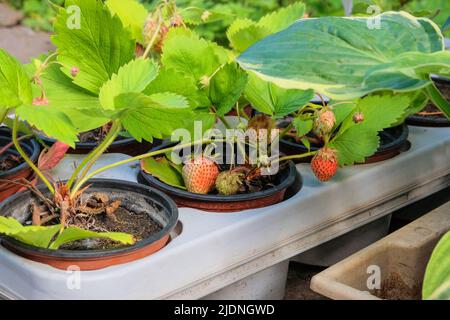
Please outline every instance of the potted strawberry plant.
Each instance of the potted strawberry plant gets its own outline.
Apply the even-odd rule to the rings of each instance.
[[[178,212],[171,199],[158,191],[142,185],[113,180],[91,180],[98,173],[120,165],[164,153],[166,150],[142,155],[109,165],[90,173],[90,168],[112,143],[124,128],[138,141],[169,136],[177,127],[186,127],[198,117],[205,116],[201,111],[194,113],[186,98],[171,92],[144,93],[149,88],[153,89],[152,83],[159,73],[158,64],[147,57],[133,58],[135,45],[131,35],[117,17],[113,16],[102,2],[97,0],[67,1],[66,6],[77,5],[82,13],[82,28],[71,30],[66,24],[69,12],[64,8],[60,8],[55,23],[56,34],[55,41],[58,45],[58,54],[48,59],[29,77],[24,66],[2,49],[0,57],[4,87],[1,99],[14,116],[12,138],[15,148],[43,184],[36,187],[27,183],[28,191],[19,193],[0,204],[2,244],[7,248],[25,257],[60,268],[77,265],[84,270],[96,269],[141,258],[161,249],[169,239],[169,234],[176,224]],[[20,121],[60,141],[59,145],[74,147],[81,127],[104,123],[112,123],[111,128],[105,138],[84,160],[74,171],[69,180],[61,182],[53,182],[45,172],[36,166],[21,146],[18,135]],[[75,63],[79,71],[75,74],[70,73]]]

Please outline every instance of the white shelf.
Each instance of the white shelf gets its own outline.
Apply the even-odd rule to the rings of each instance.
[[[81,290],[68,290],[66,284],[69,274],[63,271],[19,257],[0,246],[0,292],[7,292],[10,297],[33,299],[148,299],[175,298],[198,299],[233,283],[388,214],[397,209],[450,186],[450,128],[428,128],[410,127],[411,149],[397,157],[377,164],[354,166],[340,170],[332,182],[322,184],[313,178],[308,165],[297,165],[304,179],[304,186],[300,193],[280,204],[265,208],[225,214],[209,213],[187,208],[180,208],[180,220],[183,226],[182,233],[156,254],[138,261],[97,271],[81,272]],[[133,180],[137,169],[134,165],[102,177],[126,177]],[[116,155],[107,155],[103,161],[109,161]],[[60,167],[55,174],[65,178]],[[66,159],[65,167],[74,159]]]

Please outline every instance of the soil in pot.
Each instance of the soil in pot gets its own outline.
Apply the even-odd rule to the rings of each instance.
[[[151,174],[144,168],[141,172],[138,178],[139,182],[147,184],[160,190],[171,196],[179,206],[196,208],[201,210],[213,212],[233,212],[264,207],[278,203],[284,200],[286,195],[292,197],[295,193],[299,192],[302,186],[302,180],[293,162],[289,161],[282,164],[276,174],[269,176],[265,176],[261,175],[251,167],[245,169],[250,170],[244,173],[245,178],[237,193],[232,195],[219,194],[215,188],[207,194],[197,194],[168,184]],[[153,151],[163,148],[169,147],[175,145],[172,143],[166,143],[159,147],[153,149]],[[229,165],[224,164],[219,166],[219,171],[222,172],[229,169]],[[295,184],[294,188],[291,187]]]
[[[132,245],[127,245],[105,238],[91,238],[70,242],[55,250],[34,247],[7,237],[3,240],[3,245],[12,251],[32,260],[48,264],[60,269],[64,269],[71,265],[77,265],[83,270],[95,270],[114,265],[133,261],[151,254],[162,248],[169,240],[169,234],[176,225],[178,218],[178,212],[175,205],[168,197],[153,189],[138,184],[112,180],[91,180],[91,185],[68,209],[62,219],[60,205],[56,206],[49,201],[49,193],[41,186],[39,192],[25,192],[9,199],[0,206],[0,214],[13,217],[25,225],[37,225],[48,226],[59,224],[63,218],[66,225],[73,226],[96,232],[120,232],[132,235],[136,242]]]
[[[394,157],[405,151],[409,150],[410,144],[407,140],[409,130],[406,125],[399,126],[386,129],[379,133],[380,141],[380,146],[377,152],[370,157],[366,158],[365,164],[383,161]],[[290,132],[280,140],[280,151],[288,155],[307,153],[308,149],[301,143],[299,138],[296,136],[295,132]],[[311,134],[306,137],[311,142],[311,150],[315,151],[322,147],[322,141],[316,136]],[[307,157],[299,160],[295,160],[296,163],[306,162],[310,162],[311,157]],[[278,126],[281,128],[285,127],[289,122],[285,120],[279,122]]]
[[[438,127],[445,127],[450,126],[450,122],[442,112],[442,111],[435,106],[432,102],[429,102],[424,109],[420,112],[416,114],[411,116],[407,118],[407,123],[411,125],[425,126]],[[450,80],[442,78],[435,78],[434,81],[436,86],[447,101],[450,101]]]
[[[30,179],[33,174],[31,168],[22,159],[13,146],[12,146],[5,151],[0,156],[0,202],[19,191],[23,187],[17,183],[22,179]],[[40,153],[40,148],[38,143],[32,139],[26,139],[19,142],[22,148],[28,155],[33,162],[36,162]],[[3,128],[0,131],[0,149],[1,149],[10,144],[12,140],[11,135],[11,130]]]

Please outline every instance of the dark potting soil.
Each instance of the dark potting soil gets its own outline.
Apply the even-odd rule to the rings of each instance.
[[[1,158],[0,161],[0,172],[5,172],[14,168],[21,164],[23,162],[21,158],[17,156],[13,155],[8,155],[6,156]]]
[[[392,272],[381,284],[381,289],[376,291],[375,295],[382,299],[393,300],[421,300],[421,286],[416,285],[411,288],[404,281],[398,273]]]
[[[107,134],[108,134],[108,130],[106,130],[103,128],[96,128],[96,129],[79,134],[78,139],[79,137],[79,142],[84,143],[93,143],[98,144],[103,141]],[[117,140],[121,140],[125,138],[119,135],[116,139]]]
[[[118,232],[130,234],[135,238],[136,242],[146,238],[159,231],[162,230],[162,226],[157,222],[153,220],[147,212],[134,212],[122,206],[120,200],[111,201],[100,201],[99,198],[108,199],[107,195],[95,193],[88,198],[76,211],[76,215],[70,218],[70,225],[71,225],[98,232]],[[98,250],[125,247],[126,245],[108,239],[92,238],[72,242],[60,247],[60,249],[71,250]],[[59,219],[55,219],[43,225],[50,225],[59,223]],[[120,204],[114,207],[114,203]]]

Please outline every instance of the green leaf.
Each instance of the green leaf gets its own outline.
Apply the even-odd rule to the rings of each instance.
[[[220,21],[227,18],[230,18],[232,15],[214,10],[207,10],[203,8],[195,7],[187,7],[179,10],[179,14],[183,17],[184,22],[190,25],[198,25],[210,23]]]
[[[100,88],[113,74],[117,73],[120,67],[134,58],[135,44],[129,31],[123,27],[121,22],[117,15],[113,17],[107,7],[100,0],[66,0],[66,8],[80,8],[79,29],[76,23],[77,13],[61,8],[58,13],[54,26],[56,34],[52,39],[58,50],[58,60],[62,65],[63,72],[72,78],[74,83],[97,95]],[[77,67],[79,71],[75,78],[71,74],[72,67]]]
[[[297,20],[302,18],[304,14],[305,10],[305,5],[301,2],[297,2],[290,5],[280,9],[261,18],[258,23],[259,26],[263,26],[270,29],[271,33],[275,33],[280,31],[288,27]]]
[[[230,27],[227,32],[227,36],[229,40],[232,47],[239,52],[242,52],[249,48],[251,45],[262,39],[271,33],[270,29],[264,26],[258,25],[258,24],[247,19],[241,19],[235,21]]]
[[[450,232],[447,232],[438,243],[434,249],[427,266],[424,278],[422,292],[423,299],[450,300],[450,258]]]
[[[42,248],[48,248],[51,242],[54,237],[59,231],[62,227],[59,225],[55,225],[53,226],[44,227],[42,226],[31,226],[23,227],[23,229],[11,235],[11,237],[23,243],[37,247]]]
[[[147,96],[141,93],[124,93],[115,98],[115,105],[117,109],[124,108],[120,116],[124,127],[136,140],[141,141],[144,139],[151,142],[155,138],[161,138],[171,135],[175,129],[184,128],[186,124],[192,122],[194,115],[185,98],[171,93],[163,93]]]
[[[386,12],[376,17],[380,19],[381,28],[375,29],[367,28],[375,17],[326,17],[315,19],[302,19],[287,29],[263,39],[243,53],[237,60],[244,69],[254,72],[264,79],[272,81],[284,88],[311,89],[338,100],[349,100],[363,96],[369,93],[384,90],[403,91],[414,91],[431,83],[427,73],[432,70],[442,72],[448,67],[448,52],[444,52],[443,37],[436,25],[430,20],[423,18],[416,18],[404,12]]]
[[[143,43],[143,30],[144,26],[148,13],[147,9],[140,3],[135,0],[107,0],[105,3],[111,12],[119,17],[123,25],[131,30],[133,38],[139,42],[139,43]]]
[[[12,108],[20,106],[22,104],[31,103],[32,99],[32,95],[30,83],[30,79],[21,63],[4,50],[0,48],[0,110],[3,108]]]
[[[236,63],[229,63],[219,70],[210,81],[209,90],[209,95],[212,103],[216,109],[218,115],[222,116],[226,114],[231,110],[238,100],[243,92],[247,82],[247,73],[240,68]]]
[[[0,234],[9,235],[13,234],[16,232],[20,231],[23,227],[23,226],[20,222],[13,218],[9,217],[0,216]]]
[[[45,90],[46,97],[49,102],[49,106],[60,109],[64,108],[71,109],[85,109],[92,110],[101,108],[98,97],[90,92],[74,84],[71,79],[62,72],[58,64],[52,62],[45,70],[45,71],[41,77],[42,84]],[[41,91],[40,87],[33,83],[33,92],[34,96],[40,95]]]
[[[261,112],[276,118],[281,118],[292,113],[297,111],[312,99],[314,95],[313,90],[308,90],[284,89],[279,87],[272,83],[263,80],[252,74],[250,74],[248,83],[245,89],[245,96],[255,109]]]
[[[58,231],[60,230],[60,225],[50,226],[52,227],[28,226],[23,226],[20,222],[13,218],[0,216],[0,234],[5,235],[27,244],[43,248],[47,248],[50,242]]]
[[[68,116],[64,113],[56,109],[48,106],[23,105],[16,109],[16,115],[20,117],[22,120],[26,121],[31,125],[44,132],[48,136],[65,143],[69,145],[73,148],[75,147],[75,142],[78,141],[77,130]]]
[[[181,168],[177,169],[174,164],[170,162],[167,158],[163,157],[157,159],[151,158],[144,159],[141,163],[141,166],[144,171],[154,176],[160,180],[170,185],[181,189],[185,189],[184,181],[180,172]],[[180,164],[179,167],[183,167]]]
[[[51,244],[48,248],[55,250],[63,245],[74,241],[91,238],[103,238],[108,239],[119,242],[124,244],[131,245],[135,243],[133,236],[129,234],[116,232],[96,232],[83,229],[76,227],[68,227],[63,230]]]
[[[345,131],[336,139],[330,144],[330,147],[336,150],[339,163],[340,166],[351,165],[355,163],[363,163],[365,159],[375,153],[379,145],[379,139],[377,131],[368,130],[361,124],[352,127]]]
[[[313,121],[311,120],[304,120],[297,118],[295,118],[292,122],[295,129],[296,129],[296,133],[298,137],[302,137],[309,133],[312,130],[313,126]]]
[[[408,107],[410,100],[405,96],[398,96],[386,94],[384,95],[375,95],[366,97],[358,101],[357,105],[342,123],[338,132],[330,143],[330,147],[336,149],[339,162],[341,166],[364,162],[365,158],[374,154],[379,146],[379,141],[378,132],[395,124],[403,115]],[[364,121],[358,124],[353,123],[353,115],[357,112],[362,112],[364,116]]]
[[[258,41],[269,35],[280,31],[286,28],[297,20],[303,17],[305,7],[303,3],[298,2],[278,10],[261,18],[257,23],[249,19],[236,19],[227,30],[227,36],[232,47],[239,52],[243,52]]]
[[[202,77],[207,76],[211,76],[217,69],[221,65],[218,57],[215,53],[215,46],[211,43],[203,39],[200,39],[196,34],[183,32],[170,31],[164,44],[162,57],[161,58],[162,63],[166,68],[174,70],[192,79],[198,85]]]
[[[123,93],[140,93],[149,85],[151,81],[155,79],[158,73],[158,65],[152,60],[141,58],[131,61],[119,69],[118,73],[113,75],[110,80],[101,87],[99,97],[102,107],[108,110],[114,110],[114,98]]]
[[[171,92],[185,97],[189,101],[189,105],[193,108],[200,107],[209,107],[211,103],[205,92],[197,87],[197,83],[192,78],[180,73],[173,69],[162,68],[157,76],[143,92],[147,95],[158,93]]]

